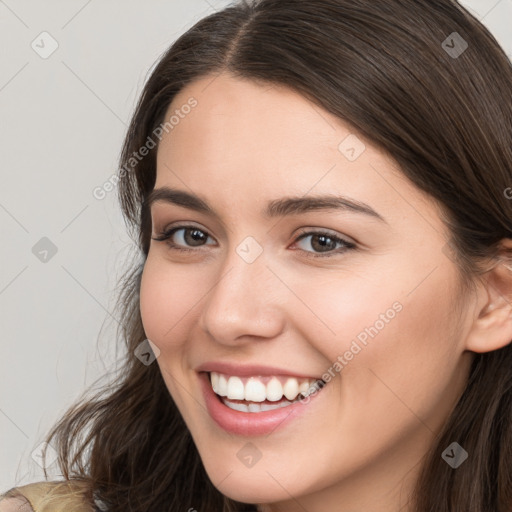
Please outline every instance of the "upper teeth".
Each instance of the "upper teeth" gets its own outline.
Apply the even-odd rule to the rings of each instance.
[[[315,379],[298,379],[294,377],[260,377],[256,376],[247,378],[243,378],[236,376],[229,376],[215,372],[211,372],[211,384],[215,393],[221,396],[237,400],[246,400],[255,402],[272,401],[278,401],[285,397],[289,400],[293,400],[300,394],[307,396],[314,390],[319,388],[319,381]]]

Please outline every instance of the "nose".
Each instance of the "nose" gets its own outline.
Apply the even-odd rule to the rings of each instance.
[[[212,339],[221,344],[234,346],[247,343],[256,339],[270,339],[276,337],[282,332],[285,316],[282,308],[284,304],[283,285],[266,265],[266,261],[262,253],[252,264],[246,261],[233,249],[230,255],[221,267],[213,287],[204,300],[199,321],[201,328],[209,334]]]

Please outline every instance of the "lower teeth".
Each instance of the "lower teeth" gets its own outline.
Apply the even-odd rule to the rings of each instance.
[[[286,407],[298,401],[303,397],[300,393],[299,395],[294,401],[283,400],[277,403],[263,403],[249,402],[243,403],[239,401],[232,401],[224,397],[220,397],[223,403],[228,407],[234,410],[242,412],[247,412],[256,413],[268,411],[281,408],[282,407]]]

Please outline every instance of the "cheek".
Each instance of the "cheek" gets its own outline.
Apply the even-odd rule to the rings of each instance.
[[[378,383],[379,377],[404,396],[415,400],[421,396],[439,396],[449,384],[459,360],[455,327],[457,320],[451,312],[453,301],[457,299],[454,276],[441,267],[418,287],[418,271],[409,273],[405,269],[394,278],[378,276],[349,276],[336,282],[331,279],[316,281],[314,287],[304,285],[295,289],[298,295],[307,298],[308,311],[304,310],[304,315],[295,312],[295,325],[300,326],[304,337],[330,361],[325,380],[343,380],[348,389],[353,385],[360,398],[371,401],[372,390]],[[342,379],[337,378],[341,373]]]
[[[364,359],[363,354],[370,345],[372,340],[385,337],[390,325],[399,323],[404,310],[401,297],[396,286],[392,288],[384,283],[376,284],[379,278],[367,276],[363,279],[360,275],[344,273],[340,275],[326,274],[320,279],[307,279],[294,283],[294,291],[298,297],[303,299],[303,303],[298,303],[294,306],[293,323],[302,330],[304,338],[314,345],[317,350],[325,355],[333,364],[348,351],[347,358],[351,361],[350,365],[358,359]]]
[[[196,300],[186,297],[189,289],[180,282],[180,271],[170,265],[164,261],[160,261],[149,254],[143,270],[140,287],[140,312],[145,334],[160,350],[160,354],[156,361],[160,369],[161,374],[172,397],[182,414],[187,415],[186,396],[183,396],[182,386],[175,384],[183,381],[183,357],[186,346],[186,332],[190,330],[187,322],[189,318],[187,314]]]
[[[150,340],[156,343],[160,350],[165,351],[179,348],[178,344],[173,344],[173,340],[180,340],[179,332],[185,322],[179,322],[181,318],[185,319],[186,315],[194,301],[188,297],[190,287],[183,285],[180,281],[180,271],[152,257],[150,252],[143,271],[140,288],[140,312],[145,333]]]

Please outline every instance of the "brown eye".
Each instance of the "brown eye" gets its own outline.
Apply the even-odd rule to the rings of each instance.
[[[348,251],[346,250],[355,249],[356,245],[330,233],[318,231],[309,231],[311,232],[303,233],[297,240],[297,242],[302,241],[310,237],[311,239],[309,243],[313,250],[314,251],[303,250],[308,253],[308,256],[317,257],[329,257]],[[337,245],[341,245],[341,250],[335,250]]]
[[[209,237],[200,230],[196,228],[180,228],[184,229],[184,233],[183,238],[187,245],[197,246],[202,245],[202,241],[203,243]],[[179,230],[175,230],[173,234],[177,232]]]
[[[166,241],[169,246],[173,249],[182,250],[193,250],[194,247],[199,247],[206,244],[205,242],[208,240],[209,236],[206,232],[194,226],[177,226],[160,234],[158,237],[154,237],[153,240],[160,241]],[[177,237],[173,236],[180,231],[183,232]]]

